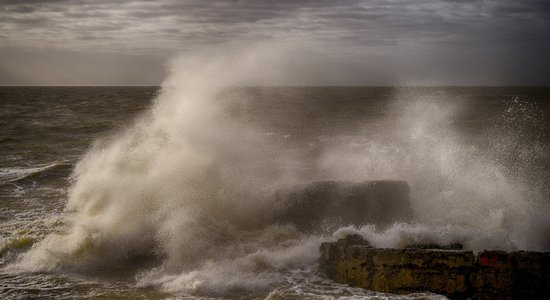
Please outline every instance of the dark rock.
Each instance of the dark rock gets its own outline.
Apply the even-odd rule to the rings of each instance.
[[[471,283],[475,292],[473,299],[546,299],[550,293],[550,283],[549,279],[550,267],[550,253],[530,252],[522,251],[509,253],[502,251],[485,251],[478,254],[475,270],[471,276]]]
[[[275,218],[282,222],[291,222],[304,231],[319,231],[324,225],[335,228],[344,225],[354,225],[375,224],[382,227],[387,226],[397,221],[407,222],[413,217],[409,199],[409,187],[405,181],[398,181],[384,180],[382,181],[367,181],[358,183],[346,181],[321,181],[277,191],[274,196],[279,208]]]
[[[411,249],[430,249],[451,250],[462,250],[463,248],[462,244],[457,243],[453,243],[451,244],[444,245],[432,244],[410,244],[405,246],[404,248]]]
[[[341,260],[345,259],[344,255],[346,250],[350,246],[355,245],[359,245],[365,247],[370,247],[370,243],[358,235],[348,235],[346,238],[338,240],[336,243],[322,243],[320,249],[321,253],[320,260],[320,265],[322,270],[331,278],[335,277],[336,275],[335,271],[337,270],[338,264]]]

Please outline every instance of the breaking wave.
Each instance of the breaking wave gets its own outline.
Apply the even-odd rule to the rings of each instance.
[[[72,168],[72,164],[68,162],[64,161],[59,161],[61,162],[56,162],[42,166],[34,167],[20,168],[4,168],[0,169],[0,185],[5,184],[15,183],[20,181],[29,180],[41,180],[46,179],[52,177],[65,177],[70,173]]]
[[[267,293],[306,273],[316,277],[315,267],[320,243],[350,233],[360,233],[378,247],[399,247],[411,242],[461,243],[477,251],[485,248],[542,250],[550,248],[545,234],[550,230],[545,193],[519,179],[484,149],[466,144],[451,123],[460,105],[445,100],[445,94],[434,97],[418,97],[396,92],[396,100],[384,118],[367,124],[352,135],[358,138],[348,143],[335,139],[323,142],[318,155],[304,165],[303,157],[307,150],[286,151],[286,145],[250,124],[231,115],[228,110],[236,99],[223,98],[224,92],[229,87],[271,84],[281,77],[306,76],[287,71],[297,68],[295,54],[269,45],[219,51],[204,51],[199,54],[187,54],[172,62],[171,72],[152,108],[124,131],[110,138],[96,142],[76,167],[66,210],[72,213],[70,229],[66,233],[49,235],[21,256],[11,268],[26,271],[94,273],[131,269],[139,286],[157,286],[168,291],[205,295],[215,295]],[[274,191],[288,186],[324,179],[359,181],[375,179],[404,179],[410,184],[413,213],[412,222],[380,227],[366,224],[362,227],[350,227],[340,224],[336,233],[321,231],[314,234],[302,232],[294,224],[275,218],[276,206],[271,197]],[[305,178],[300,172],[304,167],[314,170]]]

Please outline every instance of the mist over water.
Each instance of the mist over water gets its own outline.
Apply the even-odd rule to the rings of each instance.
[[[302,81],[304,76],[320,76],[310,64],[314,61],[299,52],[276,48],[272,45],[258,45],[253,47],[187,53],[172,62],[170,72],[151,108],[120,132],[96,141],[76,166],[66,208],[71,215],[66,232],[48,235],[9,267],[13,270],[86,274],[128,274],[142,287],[158,287],[165,291],[187,294],[212,296],[284,294],[307,281],[310,294],[329,293],[314,289],[329,286],[316,272],[319,244],[353,232],[361,234],[377,247],[402,247],[411,243],[462,243],[467,249],[550,250],[549,231],[548,169],[540,165],[549,159],[543,135],[525,142],[523,134],[544,130],[544,116],[520,100],[511,104],[499,124],[479,135],[476,143],[455,125],[467,100],[443,93],[420,93],[406,89],[392,90],[394,100],[382,109],[385,115],[358,120],[330,120],[320,129],[340,126],[344,128],[336,134],[318,132],[320,138],[310,139],[267,131],[271,125],[242,117],[242,112],[254,105],[253,93],[239,93],[243,86],[259,86],[282,82]],[[326,179],[359,181],[382,179],[405,179],[410,186],[413,221],[380,228],[368,223],[358,228],[346,224],[320,225],[316,234],[302,232],[292,223],[283,222],[271,195],[279,188]],[[302,110],[309,105],[285,101],[285,111]],[[307,119],[288,119],[286,126],[307,127]]]
[[[467,142],[465,137],[457,128],[453,120],[460,112],[462,103],[449,101],[445,95],[415,97],[409,94],[397,95],[388,118],[375,126],[366,126],[365,131],[379,131],[363,145],[354,147],[337,145],[328,154],[322,162],[341,178],[397,178],[406,180],[410,184],[415,225],[398,224],[383,235],[387,236],[401,233],[400,240],[382,238],[379,246],[392,247],[425,239],[446,243],[459,242],[472,250],[495,249],[514,250],[518,249],[545,250],[550,246],[547,233],[550,228],[550,220],[545,216],[549,208],[547,186],[547,170],[541,168],[548,156],[545,146],[539,142],[526,143],[522,136],[516,136],[505,127],[491,128],[492,135],[485,135],[480,138],[486,140],[486,144],[473,145]],[[540,132],[543,124],[538,119],[526,121],[519,126],[532,126],[531,122],[538,122]],[[521,167],[513,168],[522,155],[530,157],[521,161]],[[508,147],[508,151],[503,151],[502,147]],[[373,234],[367,229],[367,235]],[[515,108],[511,106],[507,111]]]

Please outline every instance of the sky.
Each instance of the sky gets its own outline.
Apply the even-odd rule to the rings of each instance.
[[[229,1],[123,0],[116,1],[94,0],[0,0],[0,85],[159,85],[166,76],[168,62],[174,57],[202,49],[221,48],[229,44],[245,44],[261,41],[293,45],[316,54],[312,64],[331,62],[330,69],[339,77],[333,82],[303,81],[307,84],[362,85],[550,85],[550,0],[422,0],[381,0],[377,1],[341,0],[296,1],[238,0]]]

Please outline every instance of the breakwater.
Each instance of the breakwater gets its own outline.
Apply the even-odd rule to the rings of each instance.
[[[418,249],[423,247],[403,249],[384,249],[371,247],[368,242],[358,235],[351,235],[332,243],[325,243],[321,245],[320,269],[332,280],[375,291],[402,294],[417,292],[430,292],[442,294],[452,299],[546,299],[550,293],[550,252],[533,252],[521,251],[515,252],[493,251],[483,251],[476,255],[471,251],[441,248],[457,248],[455,247],[438,247],[441,249]]]

